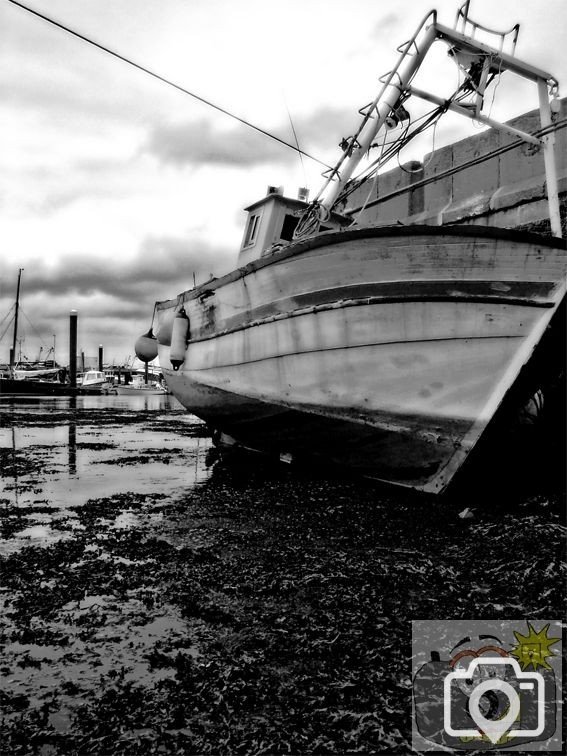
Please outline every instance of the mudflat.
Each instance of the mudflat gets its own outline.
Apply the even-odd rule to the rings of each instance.
[[[0,499],[1,639],[3,650],[0,672],[1,738],[4,754],[295,753],[362,751],[410,752],[411,746],[411,619],[531,618],[561,617],[564,598],[564,486],[543,476],[518,496],[486,483],[483,497],[439,498],[391,489],[332,471],[294,469],[244,455],[220,459],[206,427],[169,397],[92,397],[15,400],[0,398],[2,485]]]

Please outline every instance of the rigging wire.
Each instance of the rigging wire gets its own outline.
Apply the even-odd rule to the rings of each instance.
[[[434,158],[435,148],[436,133],[439,122],[439,118],[436,118],[433,123],[432,143],[430,150],[429,159],[424,163],[420,163],[418,169],[407,169],[400,161],[400,152],[398,151],[396,155],[398,166],[405,174],[411,174],[422,173],[428,166]]]
[[[0,328],[9,317],[8,323],[0,335],[0,341],[2,340],[14,322],[15,318],[15,314],[16,304],[13,304],[0,322]],[[18,309],[20,314],[25,318],[40,341],[43,347],[48,348],[48,345],[41,334],[34,325],[20,304]],[[23,339],[19,339],[20,343]]]
[[[14,315],[12,311],[15,310],[16,305],[12,304],[0,322],[0,327],[2,326],[5,321],[10,315],[12,312],[12,316],[10,322],[14,317]]]
[[[374,176],[392,157],[396,156],[399,164],[399,153],[410,141],[430,127],[434,127],[433,141],[435,138],[436,129],[439,119],[446,111],[452,102],[460,102],[468,96],[465,86],[466,82],[464,82],[446,101],[443,105],[433,108],[417,118],[413,123],[409,122],[402,134],[395,140],[389,143],[391,146],[374,161],[360,172],[355,178],[350,181],[336,201],[344,200],[364,183]],[[408,171],[400,165],[401,169]],[[419,124],[420,120],[424,122]],[[413,126],[413,130],[409,130]]]
[[[496,83],[493,90],[491,102],[489,107],[488,116],[490,119],[492,111],[494,105],[496,92],[498,88],[503,74],[502,69],[502,60],[500,57],[498,71],[488,82],[485,88],[486,90],[494,78],[496,78]]]
[[[376,185],[378,177],[378,171],[376,170],[374,174],[374,178],[368,193],[361,209],[359,215],[361,215],[370,199]],[[387,130],[384,128],[384,137],[381,150],[381,154],[378,160],[380,161],[386,145]]]
[[[20,305],[20,312],[24,317],[27,321],[36,335],[39,339],[43,346],[48,347],[48,345],[41,334],[34,325]]]
[[[401,134],[395,139],[385,143],[390,146],[385,155],[382,155],[359,173],[352,181],[362,181],[371,177],[376,169],[377,170],[412,139],[428,127],[429,122],[423,125],[417,126],[419,122],[437,113],[438,108],[434,108],[416,119],[411,123],[408,119],[408,123]],[[413,131],[408,133],[413,123],[415,127]]]
[[[408,124],[400,137],[377,159],[369,166],[368,166],[351,182],[344,189],[337,201],[346,199],[353,192],[367,181],[413,139],[421,133],[439,118],[444,108],[436,108],[418,119],[415,123],[429,115],[429,117],[426,122],[417,127],[413,131],[409,131],[411,124]]]
[[[2,340],[8,331],[14,321],[15,315],[12,315],[12,317],[9,321],[6,327],[0,336],[0,341]]]
[[[282,94],[284,101],[291,128],[296,145],[300,161],[303,174],[304,185],[308,184],[307,183],[307,177],[302,152],[299,146],[299,143],[296,131],[288,105],[283,91]]]
[[[285,146],[313,160],[326,168],[332,168],[329,165],[277,136],[216,104],[149,69],[119,53],[101,44],[49,17],[34,10],[15,0],[8,0],[13,4],[58,28],[135,68],[220,112],[244,125]]]

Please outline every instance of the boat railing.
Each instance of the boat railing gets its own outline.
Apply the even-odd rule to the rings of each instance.
[[[521,24],[517,23],[509,29],[503,31],[499,31],[488,27],[472,19],[469,15],[469,9],[471,0],[466,0],[457,11],[454,27],[458,31],[475,39],[477,30],[482,31],[500,38],[499,52],[503,51],[506,36],[512,34],[510,54],[514,55]]]
[[[380,156],[353,179],[354,172],[362,159],[374,147],[379,146],[375,141],[380,129],[390,129],[408,117],[405,104],[410,97],[416,97],[434,104],[436,108],[427,122],[430,126],[449,110],[493,128],[501,129],[543,150],[548,201],[552,233],[558,237],[562,236],[554,147],[554,133],[546,130],[553,124],[551,101],[558,99],[558,82],[551,74],[513,57],[519,30],[519,23],[504,32],[492,30],[469,17],[470,0],[459,8],[454,29],[437,22],[437,14],[433,10],[425,16],[412,37],[398,48],[400,55],[394,68],[380,79],[382,86],[375,100],[360,110],[362,120],[354,134],[341,141],[342,152],[335,166],[326,173],[323,186],[303,215],[295,230],[294,239],[300,239],[317,233],[322,225],[333,227],[332,214],[355,188],[377,174],[379,169],[420,131],[408,132],[409,127],[395,142],[395,146],[384,150],[385,138]],[[482,112],[487,87],[506,70],[537,84],[541,126],[547,133],[539,137],[494,120]],[[414,86],[413,81],[432,45],[439,39],[449,46],[450,56],[465,75],[464,81],[448,97],[441,97]],[[477,31],[487,32],[500,38],[500,50],[474,37]],[[505,38],[511,34],[512,53],[503,52]]]

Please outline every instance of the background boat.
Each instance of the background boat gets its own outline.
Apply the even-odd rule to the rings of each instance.
[[[68,396],[76,393],[76,389],[73,389],[67,382],[63,382],[59,380],[53,380],[43,379],[39,377],[29,378],[11,378],[8,373],[0,377],[0,395],[43,395],[47,396],[52,395]]]
[[[158,381],[150,380],[146,383],[143,376],[135,375],[131,383],[127,384],[114,384],[111,392],[115,394],[123,396],[132,395],[159,395],[169,393],[167,387]]]
[[[78,388],[80,393],[105,394],[110,393],[114,385],[108,378],[103,371],[93,370],[85,372]]]
[[[68,374],[66,369],[55,364],[55,349],[53,345],[53,359],[50,364],[45,360],[38,359],[35,362],[16,360],[16,346],[18,339],[18,321],[20,309],[20,296],[21,278],[23,269],[19,269],[15,303],[14,303],[12,346],[10,350],[10,361],[0,372],[0,395],[70,395],[76,393],[76,389],[72,388],[67,380]]]

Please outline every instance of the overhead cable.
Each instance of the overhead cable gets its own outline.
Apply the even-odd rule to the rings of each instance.
[[[9,0],[9,2],[38,17],[52,25],[66,32],[139,70],[218,111],[277,142],[311,159],[327,168],[331,168],[327,164],[296,146],[282,139],[262,128],[234,114],[222,107],[193,92],[117,52],[101,44],[49,17],[15,0]]]

